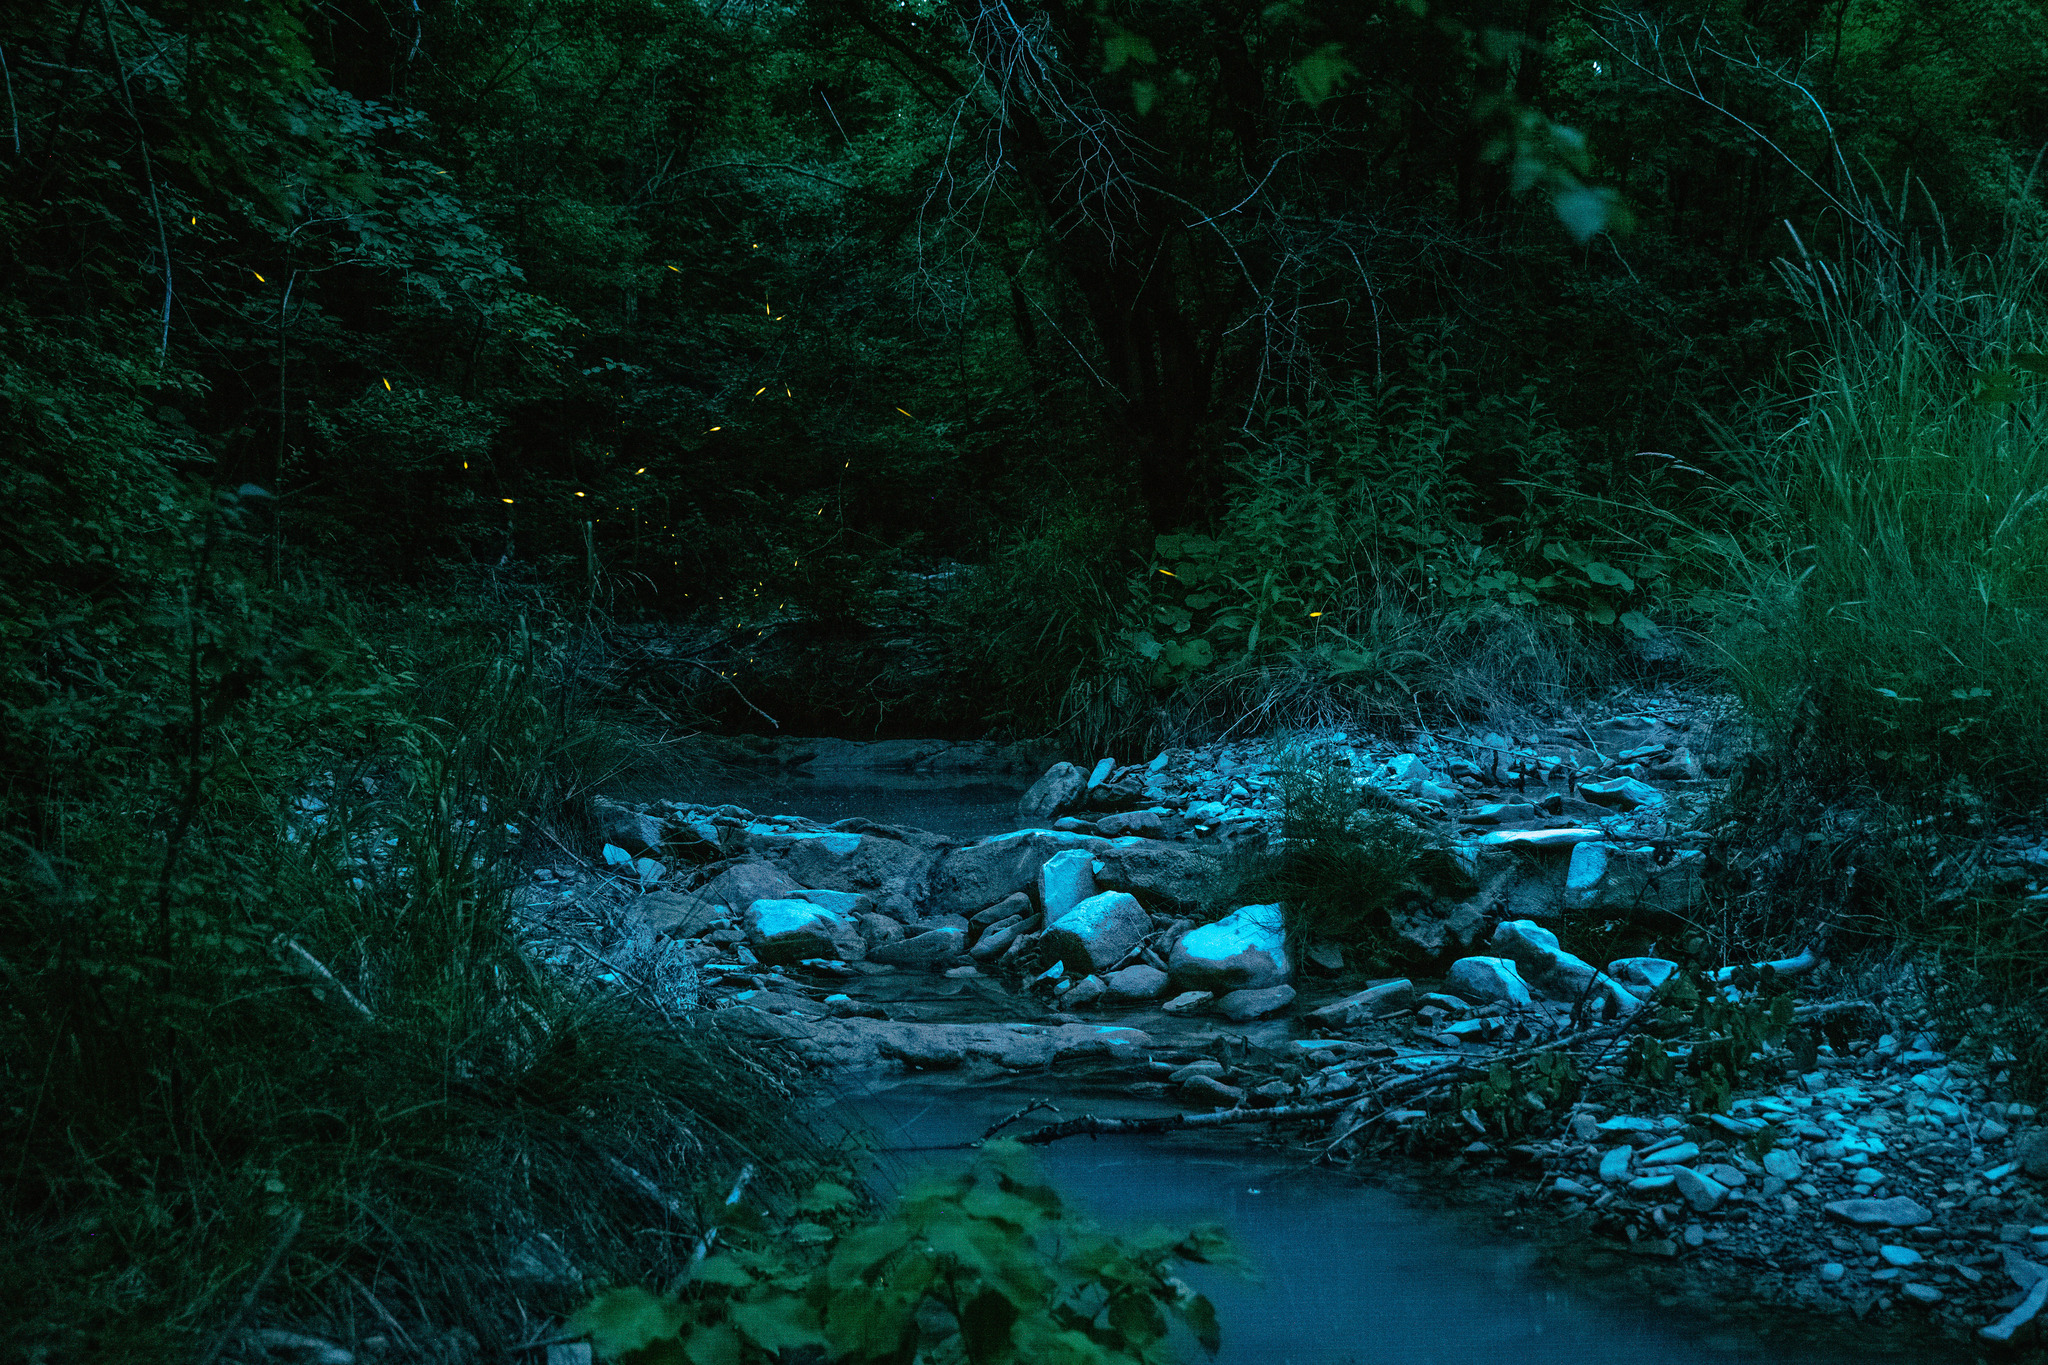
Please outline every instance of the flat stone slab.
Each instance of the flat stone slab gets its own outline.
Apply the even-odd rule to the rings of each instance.
[[[1902,1195],[1884,1199],[1853,1199],[1830,1202],[1824,1206],[1827,1214],[1857,1226],[1870,1227],[1880,1226],[1901,1227],[1917,1226],[1932,1221],[1933,1213],[1913,1200]]]
[[[896,1062],[915,1070],[949,1070],[977,1064],[1015,1071],[1039,1069],[1073,1056],[1104,1055],[1130,1061],[1152,1045],[1150,1036],[1136,1029],[1096,1024],[974,1023],[914,1023],[865,1018],[817,1019],[771,1014],[742,1008],[715,1012],[713,1025],[752,1036],[785,1039],[806,1060],[835,1067],[855,1068]]]

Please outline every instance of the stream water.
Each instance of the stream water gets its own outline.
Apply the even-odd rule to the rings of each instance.
[[[1918,1365],[1966,1365],[1977,1353],[1891,1323],[1715,1311],[1666,1298],[1621,1271],[1589,1278],[1554,1268],[1538,1245],[1468,1215],[1438,1210],[1342,1171],[1312,1167],[1304,1156],[1253,1146],[1242,1134],[1168,1138],[1102,1138],[1058,1143],[1043,1152],[1044,1167],[1064,1196],[1107,1227],[1132,1231],[1154,1224],[1222,1223],[1257,1279],[1196,1265],[1184,1276],[1215,1302],[1224,1331],[1218,1365],[1813,1365],[1911,1361]],[[843,771],[826,778],[722,783],[715,796],[695,793],[689,799],[737,803],[761,814],[790,813],[825,822],[853,816],[970,837],[1014,828],[1019,782]],[[1059,1093],[1057,1077],[1024,1085],[970,1087],[917,1077],[842,1102],[834,1111],[842,1123],[869,1131],[883,1152],[880,1179],[893,1186],[924,1170],[968,1161],[965,1144],[1031,1099]],[[1092,1097],[1082,1107],[1131,1115],[1164,1111],[1137,1099]],[[1181,1354],[1201,1359],[1191,1339]]]

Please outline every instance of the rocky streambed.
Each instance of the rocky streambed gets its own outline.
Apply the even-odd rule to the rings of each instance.
[[[1571,952],[1574,924],[1627,921],[1678,934],[1701,903],[1709,811],[1732,744],[1723,709],[1702,700],[1663,696],[1526,735],[1422,735],[1399,747],[1331,732],[1302,741],[1319,763],[1353,772],[1363,794],[1431,837],[1448,871],[1397,907],[1392,930],[1418,967],[1403,978],[1358,979],[1333,954],[1291,952],[1275,905],[1204,905],[1228,857],[1277,838],[1277,779],[1263,745],[1166,752],[1137,764],[1053,765],[1022,799],[1017,828],[975,838],[852,817],[835,821],[674,800],[607,807],[595,857],[536,870],[525,910],[535,952],[565,970],[592,971],[678,1021],[786,1050],[859,1086],[936,1075],[953,1087],[1022,1087],[1050,1102],[991,1126],[1028,1141],[1102,1132],[1143,1140],[1216,1128],[1309,1159],[1409,1181],[1505,1220],[1585,1268],[1653,1294],[1852,1318],[1898,1339],[1968,1341],[1979,1351],[2027,1345],[2048,1292],[2047,1135],[1994,1062],[1963,1063],[1916,1019],[1907,989],[1866,1002],[1809,952],[1775,964],[1802,985],[1800,1016],[1838,1025],[1811,1050],[1766,1047],[1721,1113],[1632,1077],[1625,1048],[1678,965],[1649,951],[1594,965]],[[1513,1097],[1522,1111],[1457,1107],[1465,1088],[1549,1057],[1569,1057],[1576,1083],[1546,1102],[1539,1086]],[[1996,855],[2017,878],[2048,861],[2040,842],[2012,836]]]

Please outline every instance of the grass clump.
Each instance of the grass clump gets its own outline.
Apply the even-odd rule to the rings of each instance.
[[[1226,870],[1209,902],[1211,908],[1257,903],[1280,903],[1289,946],[1298,955],[1315,945],[1338,946],[1352,961],[1387,962],[1401,956],[1389,912],[1418,889],[1417,878],[1437,860],[1424,835],[1392,812],[1376,807],[1350,768],[1293,746],[1281,749],[1271,764],[1283,805],[1279,840],[1268,848],[1244,857]]]
[[[1955,259],[1878,231],[1841,261],[1802,260],[1784,270],[1822,343],[1787,379],[1795,398],[1762,397],[1748,422],[1717,425],[1715,458],[1729,473],[1690,530],[1702,579],[1721,583],[1701,604],[1718,608],[1711,632],[1746,703],[1776,727],[1779,749],[1844,792],[1860,786],[1904,804],[1966,804],[1973,798],[2017,810],[2048,796],[2048,652],[2039,647],[2048,614],[2048,367],[2041,322],[2048,248],[2038,221],[2017,221],[1997,255]]]

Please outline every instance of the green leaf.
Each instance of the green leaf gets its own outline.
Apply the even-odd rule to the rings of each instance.
[[[1603,602],[1595,602],[1586,606],[1582,612],[1588,621],[1596,625],[1607,626],[1614,624],[1618,616],[1611,605]]]
[[[1601,561],[1590,560],[1579,566],[1591,581],[1598,584],[1620,588],[1624,593],[1635,590],[1635,582],[1627,574]]]
[[[1197,1293],[1184,1303],[1177,1305],[1177,1312],[1194,1334],[1198,1343],[1207,1354],[1214,1355],[1221,1349],[1221,1331],[1213,1305],[1205,1295]]]
[[[1157,60],[1153,47],[1146,38],[1119,27],[1113,29],[1105,40],[1103,72],[1116,73],[1128,62],[1151,64]]]
[[[1326,44],[1296,63],[1292,73],[1298,91],[1305,102],[1312,106],[1318,105],[1335,95],[1356,72],[1356,68],[1343,55],[1342,44],[1333,42]]]
[[[684,1345],[690,1365],[740,1365],[742,1358],[742,1343],[739,1335],[730,1324],[722,1323],[707,1327],[700,1327],[689,1335]]]
[[[2019,352],[2012,357],[2013,364],[2025,371],[2036,376],[2048,377],[2048,354],[2029,352]]]
[[[751,1341],[765,1351],[773,1352],[825,1344],[825,1339],[804,1300],[791,1297],[733,1304],[730,1311],[732,1324]]]
[[[858,1206],[859,1197],[842,1185],[829,1181],[819,1181],[796,1207],[799,1212],[817,1214]]]
[[[1553,196],[1553,207],[1565,229],[1577,244],[1584,245],[1594,236],[1607,227],[1609,219],[1608,197],[1599,191],[1582,186],[1560,191]]]
[[[743,1288],[752,1284],[754,1277],[733,1257],[724,1253],[708,1258],[696,1266],[690,1276],[689,1282],[737,1288]]]
[[[1163,648],[1161,644],[1150,632],[1140,631],[1130,637],[1131,644],[1138,654],[1147,661],[1155,661],[1159,659]]]
[[[1639,611],[1630,611],[1622,614],[1619,620],[1620,625],[1637,639],[1646,639],[1656,633],[1656,624]]]
[[[1131,86],[1132,97],[1135,110],[1141,116],[1148,114],[1156,102],[1158,94],[1158,88],[1155,82],[1134,79]]]
[[[688,1311],[675,1300],[658,1297],[646,1289],[635,1287],[607,1289],[568,1320],[570,1332],[589,1336],[596,1355],[607,1358],[642,1348],[654,1342],[676,1338],[690,1319]]]
[[[1011,1345],[1011,1329],[1020,1316],[1020,1310],[1008,1297],[993,1288],[987,1288],[970,1300],[959,1317],[961,1333],[970,1358],[977,1360],[989,1359],[1005,1351]]]

